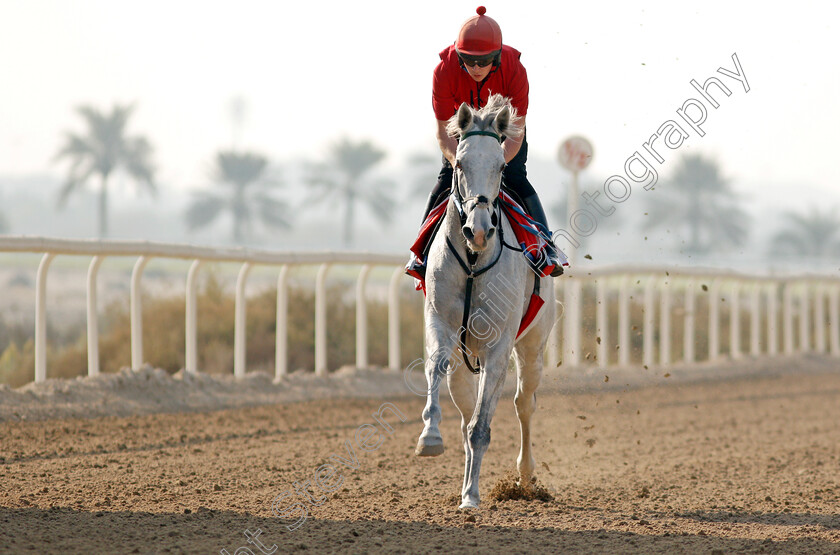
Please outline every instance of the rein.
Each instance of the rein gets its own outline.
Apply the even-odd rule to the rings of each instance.
[[[447,245],[461,267],[467,275],[463,315],[462,319],[461,332],[459,338],[459,346],[462,352],[463,358],[468,368],[472,373],[477,374],[480,372],[480,360],[477,368],[474,368],[470,362],[466,350],[466,341],[467,327],[469,320],[472,292],[474,279],[488,271],[497,264],[504,249],[503,244],[501,242],[498,252],[493,261],[483,268],[477,271],[473,267],[474,262],[469,264],[462,259],[457,250],[447,235],[446,239]],[[500,226],[499,231],[499,237],[502,238],[502,229]]]
[[[459,338],[459,346],[462,352],[463,359],[469,370],[474,374],[480,373],[481,367],[479,359],[477,368],[473,367],[467,354],[466,342],[471,304],[472,291],[474,279],[488,271],[498,263],[505,248],[519,252],[524,250],[510,245],[505,242],[503,236],[503,226],[499,225],[499,236],[500,246],[498,252],[493,261],[483,268],[476,271],[473,267],[475,262],[473,261],[468,264],[460,255],[448,236],[445,237],[448,248],[454,256],[463,270],[467,275],[463,315]],[[540,296],[540,277],[535,275],[532,295]]]
[[[522,250],[508,244],[504,241],[503,232],[503,226],[499,215],[500,209],[498,194],[492,202],[493,207],[492,222],[494,226],[498,226],[500,247],[495,257],[487,266],[479,270],[474,270],[474,265],[477,260],[477,255],[473,255],[468,251],[467,255],[468,261],[464,261],[448,236],[446,236],[446,244],[467,276],[462,324],[460,329],[459,344],[467,368],[474,374],[480,373],[481,369],[480,359],[478,362],[478,369],[473,367],[467,354],[466,342],[471,304],[472,291],[475,278],[483,274],[492,268],[498,263],[505,248],[518,251]],[[473,199],[477,206],[482,204],[491,205],[490,199],[483,195],[466,198],[462,198],[456,171],[453,176],[453,190],[451,194],[462,225],[466,222],[467,214],[463,204]],[[495,138],[501,145],[502,137],[491,131],[474,130],[463,134],[461,140],[473,136],[489,136]],[[535,292],[539,296],[539,278],[535,278]]]
[[[478,374],[480,370],[480,359],[477,368],[473,367],[467,354],[466,341],[467,328],[470,313],[472,292],[474,279],[488,271],[497,264],[504,249],[503,232],[503,227],[499,226],[500,247],[496,256],[488,265],[477,271],[473,268],[478,257],[468,251],[467,256],[469,263],[464,261],[448,236],[446,238],[447,245],[463,270],[467,275],[464,306],[459,344],[467,368],[474,374]],[[453,186],[452,197],[459,214],[459,218],[462,225],[466,222],[467,215],[464,204],[470,200],[476,200],[476,206],[483,204],[489,205],[490,201],[486,196],[482,195],[462,199],[457,171],[453,176]],[[489,131],[471,131],[462,135],[461,140],[474,135],[492,136],[501,142],[501,138],[496,134]],[[492,222],[494,226],[498,224],[499,220],[497,213],[499,209],[498,196],[493,201],[493,207]]]

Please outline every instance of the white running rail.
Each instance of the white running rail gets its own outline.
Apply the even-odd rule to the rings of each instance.
[[[745,356],[787,356],[805,352],[824,353],[840,358],[840,279],[822,276],[768,277],[749,276],[728,271],[663,268],[615,268],[590,271],[585,277],[562,277],[555,283],[562,292],[557,298],[562,302],[562,342],[560,325],[555,326],[553,339],[556,345],[562,344],[563,364],[574,368],[582,363],[581,333],[585,328],[581,314],[588,304],[594,304],[594,328],[588,328],[597,336],[597,347],[591,361],[601,367],[638,365],[666,367],[673,364],[671,340],[674,333],[673,318],[682,316],[682,362],[688,364],[704,361],[722,361],[725,355],[721,347],[721,307],[727,309],[729,330],[728,356],[731,361]],[[630,335],[635,330],[641,337],[640,355],[635,362],[630,359],[634,346]],[[704,326],[708,352],[698,353],[698,325]],[[742,345],[741,320],[748,317],[749,345]],[[553,367],[559,362],[555,350],[549,348],[548,361]],[[617,306],[617,325],[608,318],[609,306]],[[634,321],[630,314],[631,300],[642,312]],[[614,327],[617,331],[618,338],[608,337]],[[681,297],[682,305],[674,306],[673,301]],[[705,321],[699,323],[701,307]],[[589,291],[589,298],[582,294],[583,289]],[[779,315],[780,298],[782,309]]]
[[[783,277],[758,277],[717,270],[709,271],[649,267],[592,270],[585,276],[569,275],[556,280],[561,323],[555,326],[546,361],[553,368],[562,359],[565,369],[593,363],[602,368],[621,366],[672,366],[672,336],[682,328],[681,360],[686,364],[754,356],[792,355],[801,352],[829,353],[840,359],[840,279],[815,276]],[[373,265],[394,267],[388,287],[388,362],[392,371],[400,367],[399,286],[403,276],[404,256],[360,252],[278,252],[235,248],[225,249],[147,242],[69,240],[27,237],[0,237],[0,252],[43,253],[36,280],[35,382],[45,381],[47,374],[46,289],[49,264],[58,255],[92,255],[87,282],[88,375],[99,374],[97,300],[97,273],[105,257],[137,257],[131,279],[130,305],[131,321],[131,363],[135,369],[143,365],[141,284],[144,267],[153,258],[193,260],[186,277],[186,314],[185,371],[197,372],[196,290],[199,267],[206,261],[241,263],[236,286],[234,348],[234,376],[243,377],[246,371],[245,284],[254,265],[278,266],[275,378],[287,374],[287,341],[288,271],[295,265],[318,265],[315,287],[315,371],[319,376],[328,374],[327,352],[326,279],[331,266],[340,264],[362,266],[356,284],[356,367],[368,367],[366,283]],[[722,352],[721,326],[727,322],[720,307],[728,312],[728,353]],[[708,346],[706,352],[697,353],[699,326]],[[598,339],[585,361],[582,352],[584,338],[591,342]],[[742,345],[742,317],[749,327],[748,345]],[[642,338],[634,343],[632,331]],[[612,318],[611,306],[618,313]]]
[[[241,263],[241,267],[236,285],[234,347],[234,376],[241,377],[246,373],[246,303],[245,288],[249,272],[254,265],[279,266],[277,306],[275,378],[287,374],[287,312],[288,300],[287,277],[290,266],[319,265],[316,281],[316,307],[315,370],[318,375],[327,375],[326,276],[331,264],[362,265],[357,290],[357,367],[367,367],[367,334],[365,283],[372,266],[394,266],[388,297],[389,314],[388,329],[389,363],[392,369],[399,368],[400,354],[399,315],[399,281],[406,257],[363,252],[276,252],[238,248],[224,249],[148,242],[68,240],[36,237],[0,237],[0,252],[43,253],[36,280],[35,357],[35,382],[43,382],[47,377],[47,319],[46,306],[47,276],[51,262],[57,255],[89,255],[93,257],[88,271],[87,288],[87,318],[88,374],[92,376],[99,373],[97,297],[97,273],[105,257],[138,257],[132,272],[130,294],[131,348],[131,366],[139,369],[143,364],[141,285],[144,267],[152,258],[194,260],[186,277],[186,306],[185,371],[194,373],[197,369],[197,315],[196,296],[198,271],[202,263],[210,261]]]

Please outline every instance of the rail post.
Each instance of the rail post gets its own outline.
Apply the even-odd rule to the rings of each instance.
[[[814,293],[814,331],[815,339],[814,346],[817,353],[826,353],[825,330],[825,301],[824,288],[822,283],[816,283]]]
[[[277,285],[276,328],[275,343],[275,381],[279,381],[284,376],[288,373],[288,285],[287,283],[290,266],[286,263],[281,269],[278,276]]]
[[[202,260],[196,259],[191,265],[187,274],[185,296],[185,371],[193,375],[197,370],[198,365],[197,346],[197,278],[199,269],[202,264]]]
[[[399,289],[400,281],[404,273],[404,268],[399,267],[394,270],[390,279],[388,297],[388,347],[389,367],[394,371],[398,371],[400,366],[401,349],[400,340],[400,321]]]
[[[143,272],[145,267],[151,258],[146,256],[140,256],[134,266],[131,277],[130,296],[131,345],[131,363],[132,369],[138,369],[142,367],[143,363],[143,337],[142,314],[142,300],[141,281]]]
[[[778,296],[777,298],[778,285],[775,281],[766,287],[767,335],[767,355],[774,356],[778,354]]]
[[[87,328],[87,344],[88,376],[97,376],[100,372],[99,348],[97,298],[97,277],[99,269],[106,256],[93,256],[89,268],[87,278],[87,296],[86,300]]]
[[[661,283],[660,312],[660,365],[667,368],[671,363],[671,295],[672,297],[670,276],[666,276]]]
[[[731,293],[732,293],[730,320],[730,356],[733,360],[741,358],[740,341],[740,284],[738,280],[733,280]]]
[[[750,285],[750,355],[756,357],[760,355],[760,286],[756,281]]]
[[[247,309],[246,286],[247,279],[252,266],[250,262],[245,262],[242,266],[238,275],[236,284],[235,303],[234,357],[234,376],[238,378],[244,377],[246,372],[247,338],[247,324],[246,313]]]
[[[371,265],[366,264],[361,267],[356,286],[356,367],[361,369],[369,367],[368,356],[368,339],[367,316],[366,285],[369,274],[371,270]]]
[[[709,288],[708,303],[708,315],[709,319],[708,326],[709,341],[708,346],[709,349],[708,358],[710,362],[718,360],[720,353],[720,295],[721,283],[719,279],[713,279]]]
[[[643,338],[643,364],[649,368],[653,366],[655,357],[654,352],[655,316],[655,276],[651,275],[646,277],[644,289],[644,299],[643,303],[644,311],[642,330]]]
[[[619,337],[618,345],[619,357],[618,355],[619,365],[625,367],[629,365],[630,345],[630,338],[629,334],[630,330],[629,297],[629,276],[624,274],[621,278],[619,287],[618,312],[619,321],[618,322],[618,333]]]
[[[810,323],[809,318],[809,294],[807,282],[801,282],[801,293],[799,299],[799,331],[800,343],[799,348],[800,352],[809,352],[811,345],[809,330]]]
[[[684,316],[684,334],[683,341],[684,363],[691,364],[695,362],[695,309],[696,305],[695,284],[694,279],[689,279],[686,285],[685,292],[684,307],[685,311]]]
[[[840,357],[840,286],[835,286],[830,289],[829,296],[829,323],[830,345],[830,351],[833,356]]]
[[[328,374],[327,357],[327,310],[326,287],[326,277],[331,265],[328,262],[320,266],[316,276],[315,321],[315,373],[319,376],[324,376]]]
[[[793,299],[792,282],[788,280],[783,283],[783,332],[784,354],[788,356],[793,355],[794,351],[793,307]]]
[[[609,364],[609,351],[607,347],[608,339],[608,312],[607,307],[608,299],[607,295],[606,278],[602,276],[596,279],[596,335],[598,366],[605,369]]]
[[[44,254],[39,265],[36,278],[36,298],[35,339],[35,382],[42,382],[46,380],[47,370],[46,360],[47,356],[47,331],[46,300],[47,278],[49,267],[55,255],[49,252]]]
[[[564,322],[563,353],[563,361],[567,368],[572,367],[577,367],[580,363],[580,338],[581,316],[581,284],[579,279],[570,276],[565,282],[564,299],[565,299]]]

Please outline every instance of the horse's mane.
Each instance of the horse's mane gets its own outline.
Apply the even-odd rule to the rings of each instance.
[[[521,124],[522,118],[518,116],[516,108],[511,105],[510,99],[500,94],[491,94],[486,105],[478,110],[469,107],[473,114],[473,124],[479,131],[493,130],[493,124],[498,114],[506,107],[510,110],[510,120],[503,135],[515,138],[521,135],[523,131]],[[448,120],[446,128],[446,132],[453,137],[458,137],[461,133],[458,123],[458,116],[457,114]]]

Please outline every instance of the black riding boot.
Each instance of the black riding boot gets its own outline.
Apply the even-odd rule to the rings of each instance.
[[[534,194],[522,199],[524,207],[530,216],[542,226],[546,232],[546,238],[547,242],[546,253],[550,262],[554,264],[554,269],[551,273],[551,277],[557,277],[563,274],[563,267],[556,247],[551,238],[551,233],[547,223],[547,218],[537,194]]]
[[[431,239],[428,244],[422,261],[412,254],[410,259],[405,268],[405,273],[412,277],[416,274],[425,278],[428,248],[431,244]],[[421,222],[421,226],[425,222],[433,208],[439,203],[441,194],[437,192],[437,188],[431,192],[428,198]]]

